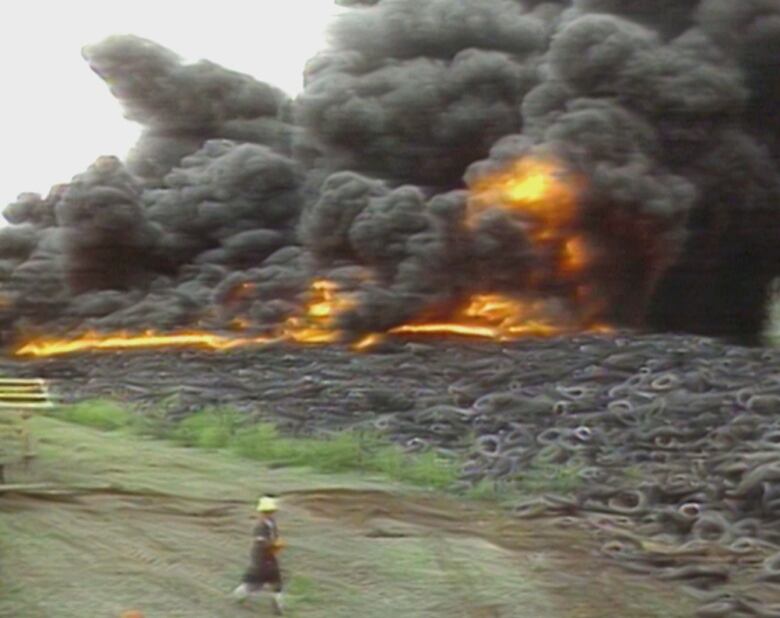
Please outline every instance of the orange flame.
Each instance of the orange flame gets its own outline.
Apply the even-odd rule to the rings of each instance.
[[[584,272],[591,261],[585,238],[574,233],[573,228],[576,219],[580,181],[567,171],[562,164],[552,159],[539,159],[530,157],[517,160],[506,168],[477,180],[472,186],[469,204],[469,222],[472,227],[486,210],[498,208],[519,217],[527,224],[530,239],[538,247],[559,257],[554,275],[566,279]]]
[[[279,339],[270,337],[227,337],[212,333],[193,331],[188,331],[169,333],[160,333],[153,331],[146,331],[142,333],[128,333],[124,332],[108,333],[87,332],[74,339],[40,339],[26,343],[15,351],[15,355],[42,357],[68,354],[88,350],[111,350],[174,347],[192,347],[224,351],[243,346],[268,344]]]
[[[198,331],[187,331],[172,333],[145,332],[132,334],[123,332],[106,334],[90,332],[73,339],[40,339],[25,344],[14,352],[19,356],[46,357],[89,351],[98,351],[187,347],[218,351],[225,351],[248,346],[261,346],[284,341],[312,344],[334,343],[340,339],[341,333],[335,328],[334,319],[340,313],[355,305],[353,300],[339,295],[337,285],[327,281],[317,281],[312,290],[312,298],[304,315],[288,319],[281,333],[275,336],[233,337]],[[528,302],[499,295],[474,295],[450,322],[407,324],[391,329],[387,334],[394,336],[454,336],[497,341],[505,341],[531,336],[549,337],[580,329],[556,324],[548,315],[549,311],[543,302]],[[356,351],[367,351],[385,339],[385,335],[373,332],[352,344],[351,348]],[[589,331],[606,333],[612,330],[602,323],[587,327]]]
[[[310,299],[301,315],[289,318],[283,325],[279,333],[272,336],[228,336],[202,331],[186,331],[167,333],[148,331],[141,333],[129,333],[125,332],[107,333],[87,332],[73,339],[55,338],[42,338],[28,342],[17,349],[14,355],[23,356],[44,357],[68,354],[91,350],[99,351],[175,347],[187,347],[223,351],[249,346],[259,346],[282,341],[293,341],[301,343],[329,343],[338,341],[341,335],[335,325],[335,318],[356,304],[351,298],[338,293],[338,285],[326,280],[317,280],[312,284]],[[236,318],[231,323],[231,327],[243,329],[251,326],[244,318]]]
[[[453,323],[432,323],[430,324],[414,324],[404,325],[391,329],[389,333],[399,335],[410,334],[453,335],[485,339],[499,339],[500,332],[493,327]]]
[[[567,177],[562,166],[555,161],[531,158],[522,158],[504,170],[490,175],[475,182],[471,189],[471,198],[469,202],[470,221],[473,224],[478,216],[486,210],[497,207],[518,214],[527,220],[531,226],[533,239],[542,240],[554,235],[556,231],[566,227],[575,219],[577,201],[576,182]]]
[[[301,343],[329,343],[336,342],[341,338],[341,334],[336,326],[336,318],[342,313],[355,306],[355,302],[352,298],[339,294],[338,284],[327,280],[316,280],[312,285],[309,301],[302,315],[289,318],[282,327],[283,337]]]
[[[353,350],[358,351],[365,351],[382,342],[385,338],[380,334],[373,333],[375,334],[369,334],[353,344],[351,346]]]
[[[392,329],[388,332],[393,335],[404,335],[455,336],[487,340],[506,341],[527,337],[548,337],[586,330],[590,332],[609,333],[614,330],[609,326],[599,323],[583,326],[577,323],[568,323],[563,319],[556,321],[550,308],[542,301],[530,302],[499,295],[474,295],[463,309],[459,311],[452,321],[437,323],[407,324]],[[367,344],[362,349],[367,349],[371,344]]]
[[[391,330],[391,334],[421,334],[454,335],[484,339],[499,340],[515,339],[521,336],[550,336],[564,332],[564,328],[555,325],[544,317],[544,307],[542,303],[527,302],[500,295],[475,295],[470,299],[469,304],[458,313],[452,322],[402,325]]]
[[[589,250],[585,241],[582,237],[574,236],[565,241],[562,253],[563,253],[560,267],[563,272],[569,274],[577,274],[584,270],[590,262]]]
[[[471,186],[471,194],[468,205],[468,223],[474,226],[483,212],[490,209],[499,208],[523,219],[528,226],[531,242],[558,257],[551,273],[536,273],[537,278],[552,276],[564,282],[583,275],[592,260],[586,239],[572,230],[576,218],[579,181],[566,172],[562,165],[551,159],[524,158],[515,162],[505,169],[480,179]],[[451,321],[438,323],[407,324],[392,329],[390,333],[396,335],[452,335],[502,341],[531,336],[547,337],[582,330],[609,332],[609,326],[584,324],[573,315],[561,316],[545,301],[530,301],[494,294],[474,295]],[[585,300],[575,296],[575,300]]]

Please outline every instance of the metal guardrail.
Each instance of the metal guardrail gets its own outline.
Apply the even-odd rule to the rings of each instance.
[[[26,463],[35,456],[32,439],[27,421],[35,411],[52,409],[55,405],[50,394],[46,380],[38,378],[0,378],[0,435],[4,434],[12,436],[18,440],[19,450],[19,458]],[[3,466],[13,460],[13,451],[0,442],[0,483],[4,482]]]

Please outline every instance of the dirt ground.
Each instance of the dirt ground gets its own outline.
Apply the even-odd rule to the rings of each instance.
[[[246,565],[255,498],[264,491],[281,495],[280,529],[288,545],[281,559],[287,585],[287,615],[318,618],[414,616],[552,618],[667,618],[693,615],[689,599],[667,584],[633,577],[606,564],[583,535],[536,522],[519,522],[487,507],[365,477],[343,475],[325,476],[302,469],[272,469],[226,454],[185,449],[122,434],[102,432],[41,417],[33,422],[39,455],[27,471],[18,465],[7,470],[6,483],[26,484],[25,489],[0,491],[0,616],[11,618],[116,618],[129,609],[141,610],[146,618],[204,618],[272,615],[267,597],[242,607],[228,597]]]

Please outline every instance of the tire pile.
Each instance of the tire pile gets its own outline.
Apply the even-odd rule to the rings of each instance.
[[[356,353],[343,347],[278,345],[220,354],[194,351],[106,353],[30,361],[7,360],[0,363],[4,375],[48,377],[64,398],[71,400],[111,395],[134,403],[141,409],[156,407],[167,398],[169,414],[177,419],[210,405],[232,405],[253,418],[272,420],[288,433],[326,434],[352,427],[378,429],[410,451],[435,450],[464,457],[461,486],[492,484],[501,492],[522,494],[542,471],[566,470],[570,483],[519,501],[512,506],[517,517],[550,517],[563,526],[584,525],[601,539],[601,551],[634,571],[684,583],[701,600],[700,617],[779,616],[780,584],[780,350],[738,347],[694,336],[617,334],[538,339],[498,344],[444,341],[384,343],[370,352]]]

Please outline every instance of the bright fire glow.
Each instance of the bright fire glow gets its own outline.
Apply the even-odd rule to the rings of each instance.
[[[500,295],[474,295],[463,309],[457,313],[453,321],[438,323],[416,324],[403,325],[390,330],[391,334],[401,335],[406,334],[452,335],[495,340],[509,340],[524,336],[550,336],[562,333],[564,329],[546,320],[544,316],[544,304],[527,302]]]
[[[335,283],[325,280],[317,280],[312,285],[309,301],[300,316],[291,317],[284,324],[280,333],[270,336],[229,336],[201,331],[189,331],[166,333],[151,331],[140,333],[105,333],[89,332],[72,339],[44,338],[33,340],[19,347],[14,353],[19,356],[47,357],[93,350],[116,350],[165,348],[170,347],[186,347],[222,351],[249,346],[259,346],[281,341],[293,341],[301,343],[331,343],[339,340],[341,335],[335,324],[336,316],[354,306],[354,301],[347,296],[339,294],[338,287]],[[250,324],[242,318],[235,318],[231,324],[233,328],[246,329]]]
[[[589,254],[587,246],[584,240],[578,236],[574,236],[565,241],[563,248],[563,254],[560,266],[564,273],[575,274],[580,272],[589,264]]]
[[[369,349],[378,344],[382,342],[385,338],[380,334],[371,334],[364,337],[355,343],[351,346],[353,350],[358,351],[363,351]]]
[[[328,280],[316,280],[312,285],[309,301],[301,315],[289,318],[285,323],[282,330],[285,338],[301,343],[330,343],[338,341],[342,336],[336,325],[336,317],[355,306],[355,301],[350,297],[339,293],[338,285]]]
[[[212,333],[193,331],[163,334],[152,331],[141,333],[87,333],[74,339],[39,339],[21,346],[15,353],[20,356],[46,357],[89,351],[98,351],[190,347],[216,351],[225,351],[248,346],[261,346],[276,342],[287,341],[309,344],[333,343],[340,339],[340,332],[334,326],[334,319],[338,314],[355,305],[353,300],[339,295],[336,285],[326,281],[317,281],[312,289],[312,297],[305,313],[286,322],[283,330],[278,336],[224,336]],[[454,336],[499,341],[504,341],[531,336],[545,337],[558,335],[576,329],[563,327],[544,317],[546,313],[543,302],[532,303],[499,295],[474,295],[450,322],[407,324],[391,329],[388,334],[396,336]],[[356,351],[368,350],[385,339],[385,335],[376,333],[366,336],[350,346]],[[611,329],[602,323],[588,327],[591,332],[609,333]]]
[[[74,339],[42,339],[29,342],[15,351],[16,355],[41,357],[67,354],[89,350],[108,350],[179,347],[192,347],[224,351],[244,346],[266,344],[276,340],[270,337],[227,337],[205,332],[190,331],[174,333],[159,333],[152,331],[141,333],[130,333],[120,332],[111,334],[88,332]]]
[[[390,332],[397,335],[409,334],[454,335],[486,339],[499,339],[499,330],[486,326],[482,326],[453,323],[431,323],[416,325],[412,324],[400,326],[392,329]]]
[[[541,240],[554,236],[556,231],[572,223],[576,213],[577,197],[577,183],[566,177],[561,166],[554,161],[531,158],[522,158],[504,170],[477,180],[471,188],[471,198],[469,202],[470,219],[472,223],[485,209],[500,208],[520,215],[530,224],[533,238]]]

